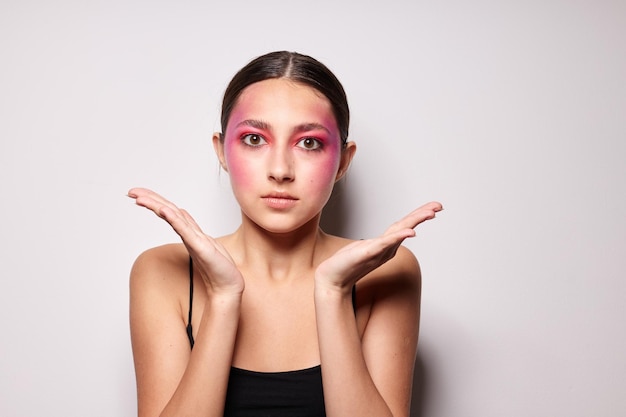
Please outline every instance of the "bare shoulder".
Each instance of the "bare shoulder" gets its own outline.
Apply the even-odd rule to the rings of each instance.
[[[130,277],[130,330],[137,385],[138,406],[140,410],[162,410],[174,390],[184,371],[190,352],[188,340],[185,331],[185,312],[183,306],[189,296],[189,280],[188,276],[189,256],[183,244],[169,244],[147,250],[138,256],[132,267]],[[141,411],[139,415],[146,415],[150,412]]]
[[[171,272],[179,270],[181,266],[188,265],[189,256],[183,244],[167,244],[146,250],[138,256],[133,265],[131,271],[131,280],[161,279],[171,274]]]
[[[169,349],[178,349],[182,352],[188,349],[188,342],[185,338],[184,328],[185,312],[182,305],[187,303],[189,291],[189,256],[183,244],[170,244],[149,249],[138,256],[132,268],[130,276],[130,316],[131,338],[136,366],[144,370],[143,366],[155,359],[159,341],[167,340]]]
[[[144,296],[151,295],[152,300],[159,295],[168,295],[168,299],[172,300],[177,298],[172,296],[184,290],[188,285],[188,274],[189,256],[183,244],[169,244],[149,249],[139,255],[133,264],[130,275],[130,281],[131,303],[139,296]]]
[[[400,246],[397,251],[394,257],[359,281],[358,285],[361,291],[371,296],[372,302],[374,299],[381,300],[387,298],[394,299],[397,303],[404,299],[407,303],[412,304],[419,301],[421,289],[421,272],[418,260],[412,252],[404,246]]]
[[[380,273],[389,277],[395,277],[401,280],[407,280],[414,283],[418,283],[421,279],[421,274],[419,264],[417,259],[410,249],[404,246],[400,246],[397,251],[394,257],[385,264],[378,269],[380,269]]]

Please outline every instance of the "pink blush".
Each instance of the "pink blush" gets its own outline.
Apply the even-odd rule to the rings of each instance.
[[[250,185],[248,169],[245,169],[250,167],[246,160],[239,155],[234,157],[231,156],[238,154],[237,153],[234,148],[238,145],[237,140],[233,138],[225,139],[224,152],[230,178],[232,186],[241,186],[245,187]]]
[[[339,151],[340,153],[339,147],[334,147],[330,148],[326,147],[327,156],[310,167],[307,176],[308,176],[310,185],[309,190],[310,195],[316,199],[329,197],[331,191],[334,185],[340,158]]]

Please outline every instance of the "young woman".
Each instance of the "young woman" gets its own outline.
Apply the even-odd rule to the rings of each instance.
[[[127,195],[168,222],[184,242],[151,249],[139,256],[132,269],[130,281],[130,323],[137,382],[139,416],[327,416],[331,417],[408,416],[418,333],[421,277],[417,260],[401,243],[415,234],[414,228],[443,208],[436,202],[425,204],[391,226],[380,238],[354,241],[325,234],[319,226],[321,212],[336,182],[345,175],[357,146],[348,140],[349,110],[344,90],[334,75],[322,64],[307,55],[277,51],[255,59],[237,73],[226,90],[222,108],[222,132],[213,134],[213,144],[222,168],[229,174],[232,188],[241,209],[241,226],[231,234],[217,239],[204,234],[188,213],[149,189],[134,188]]]

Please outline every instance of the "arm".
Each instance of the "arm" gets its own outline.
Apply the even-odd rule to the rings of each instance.
[[[243,280],[225,251],[217,242],[199,232],[197,226],[186,213],[153,194],[149,194],[143,190],[132,190],[130,196],[137,199],[137,203],[152,210],[171,224],[174,229],[182,237],[187,249],[174,254],[171,248],[156,248],[141,255],[133,266],[130,283],[131,301],[130,315],[132,340],[137,382],[138,404],[139,417],[160,416],[222,416],[239,317]],[[182,282],[172,277],[187,278],[187,250],[193,258],[199,274],[204,281],[207,294],[194,347],[191,351],[185,331],[185,319],[180,307],[180,283],[177,291],[173,282]]]
[[[413,227],[425,220],[432,218],[442,207],[437,204],[424,206],[394,225],[380,238],[355,242],[342,249],[318,267],[316,272],[315,301],[326,409],[328,417],[361,416],[384,416],[407,417],[409,412],[412,379],[418,334],[421,279],[418,262],[408,250],[399,246],[404,239],[414,235]],[[372,295],[370,315],[361,340],[358,333],[350,298],[350,290],[353,284],[365,275],[359,286]]]
[[[367,278],[359,288],[371,285],[376,293],[362,340],[358,333],[350,295],[331,291],[316,291],[316,309],[326,408],[328,417],[357,415],[362,416],[388,416],[403,417],[408,416],[414,363],[418,338],[420,283],[419,266],[408,249],[400,248],[393,264],[402,264],[403,271],[398,271],[392,276],[380,276],[369,282]]]

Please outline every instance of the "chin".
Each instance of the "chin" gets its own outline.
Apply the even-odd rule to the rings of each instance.
[[[302,219],[299,221],[295,219],[289,219],[285,216],[281,216],[271,219],[256,219],[252,217],[248,218],[260,228],[272,234],[288,234],[296,232],[300,230],[316,229],[319,225],[319,215],[314,215],[313,217],[306,219]]]

